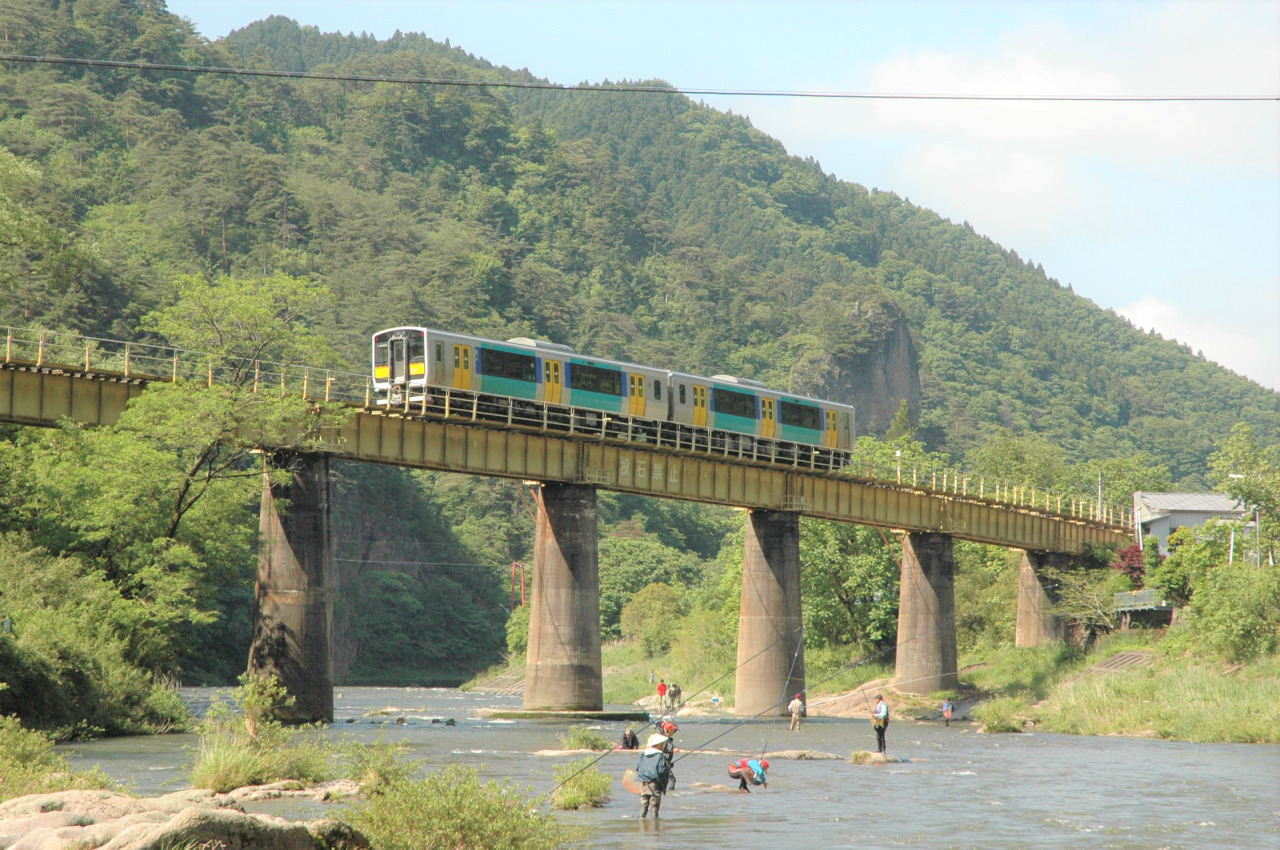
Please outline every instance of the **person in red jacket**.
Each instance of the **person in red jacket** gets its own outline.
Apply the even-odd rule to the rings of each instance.
[[[659,679],[659,682],[657,686],[657,694],[659,698],[659,708],[665,712],[667,705],[667,698],[668,688],[664,679]]]

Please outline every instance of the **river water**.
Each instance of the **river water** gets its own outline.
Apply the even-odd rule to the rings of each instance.
[[[813,717],[796,733],[788,733],[786,720],[752,722],[736,728],[737,719],[727,715],[680,718],[676,744],[688,752],[676,762],[677,788],[665,799],[660,823],[639,820],[638,798],[621,787],[622,773],[635,762],[635,753],[611,753],[597,765],[614,778],[614,799],[601,809],[560,815],[592,829],[591,846],[600,848],[809,847],[1035,848],[1280,848],[1280,746],[1192,744],[1137,739],[1080,737],[1034,733],[986,736],[967,723],[939,724],[896,720],[888,730],[889,753],[910,761],[877,767],[848,764],[853,749],[874,749],[874,735],[867,721]],[[416,688],[342,688],[335,693],[335,721],[326,735],[408,743],[410,756],[432,767],[454,762],[477,768],[483,778],[510,779],[538,794],[553,789],[555,766],[582,756],[535,756],[536,751],[557,748],[564,721],[508,721],[479,718],[481,706],[519,708],[520,698]],[[76,767],[98,766],[140,794],[159,794],[188,787],[182,775],[194,735],[99,740],[66,748]],[[771,760],[768,788],[745,794],[728,791],[727,762],[766,748],[772,752],[801,749],[840,754],[843,760]],[[326,816],[338,805],[278,800],[247,807],[301,819]],[[197,707],[208,704],[212,690],[191,688],[183,693]],[[600,730],[616,741],[626,723],[599,723]]]

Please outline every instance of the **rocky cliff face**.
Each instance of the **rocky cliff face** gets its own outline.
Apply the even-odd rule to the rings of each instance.
[[[845,385],[852,388],[853,400],[856,410],[858,435],[881,435],[888,429],[904,399],[908,404],[912,422],[919,422],[921,394],[917,355],[905,319],[897,317],[888,333],[883,336],[865,353],[851,357],[842,371]]]
[[[907,400],[912,422],[919,422],[921,390],[917,355],[906,320],[892,304],[881,304],[871,307],[855,302],[847,314],[823,329],[828,348],[836,353],[802,358],[791,370],[791,391],[855,405],[857,435],[882,435],[890,426],[903,400]]]

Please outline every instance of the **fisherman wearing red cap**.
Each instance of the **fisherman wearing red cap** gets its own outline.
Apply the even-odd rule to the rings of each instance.
[[[801,717],[804,711],[804,705],[801,693],[797,693],[788,706],[791,718],[789,731],[798,731]]]
[[[753,759],[741,759],[735,763],[729,765],[728,772],[730,777],[739,779],[739,790],[751,793],[748,784],[761,785],[767,788],[767,779],[766,772],[769,767],[769,762],[764,759],[757,760]]]

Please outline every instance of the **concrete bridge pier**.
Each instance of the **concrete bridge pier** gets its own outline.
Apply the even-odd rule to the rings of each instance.
[[[248,661],[250,674],[274,675],[296,700],[286,719],[298,723],[333,720],[332,611],[333,565],[329,518],[329,465],[327,455],[281,453],[272,456],[270,463],[291,470],[292,478],[288,484],[272,486],[265,473],[261,503],[259,560],[254,612],[253,638]],[[276,509],[278,499],[288,499],[288,509],[283,515]]]
[[[805,689],[800,579],[799,515],[791,512],[753,510],[748,513],[746,534],[737,659],[735,715],[753,716],[762,712],[784,713],[791,696]]]
[[[596,491],[592,486],[573,484],[543,484],[539,489],[526,670],[523,708],[531,710],[575,710],[598,711],[603,709],[600,627]]]
[[[894,686],[904,692],[922,694],[956,688],[958,683],[955,618],[953,540],[952,535],[937,533],[908,533],[904,535],[901,569],[900,599]]]
[[[1052,641],[1065,641],[1067,637],[1065,620],[1052,612],[1052,606],[1057,600],[1055,591],[1056,583],[1045,574],[1048,569],[1065,569],[1070,556],[1058,553],[1024,551],[1020,567],[1015,640],[1015,647],[1036,647]]]

